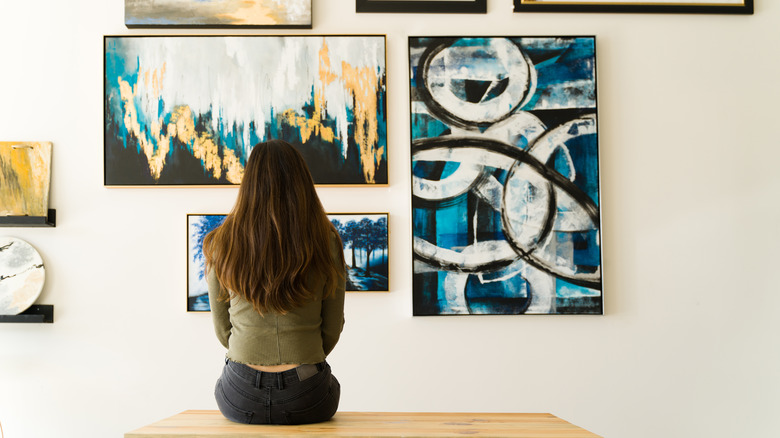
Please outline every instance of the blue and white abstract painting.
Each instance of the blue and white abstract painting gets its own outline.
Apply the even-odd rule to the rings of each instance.
[[[105,36],[104,129],[105,184],[110,186],[163,185],[239,185],[252,147],[259,142],[275,139],[285,140],[297,148],[306,160],[316,184],[347,185],[368,185],[387,184],[387,168],[385,60],[385,36],[306,36]]]
[[[410,37],[413,228],[413,307],[415,315],[496,314],[599,314],[603,313],[601,262],[595,37],[486,37],[450,38]]]

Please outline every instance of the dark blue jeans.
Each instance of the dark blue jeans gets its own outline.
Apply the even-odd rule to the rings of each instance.
[[[279,373],[272,373],[257,371],[243,364],[227,361],[221,376],[217,381],[215,391],[217,404],[222,414],[231,421],[250,424],[302,424],[322,422],[330,419],[337,411],[340,395],[340,384],[332,374],[330,366],[325,362],[319,364],[300,367]]]

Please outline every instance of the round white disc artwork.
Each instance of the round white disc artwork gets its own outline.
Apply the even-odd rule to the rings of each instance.
[[[41,256],[30,244],[20,239],[0,236],[0,315],[16,315],[28,309],[35,301],[41,293],[45,279],[45,272]]]

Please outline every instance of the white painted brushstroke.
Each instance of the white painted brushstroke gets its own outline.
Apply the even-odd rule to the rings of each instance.
[[[380,75],[384,74],[384,46],[382,37],[144,37],[142,38],[122,38],[119,51],[124,57],[129,70],[139,67],[141,73],[165,71],[158,92],[165,102],[164,113],[170,113],[176,106],[187,105],[197,114],[213,109],[213,131],[255,121],[260,136],[273,108],[276,116],[287,109],[298,109],[311,100],[312,90],[322,86],[329,116],[334,117],[343,134],[349,124],[346,108],[351,106],[351,100],[345,91],[343,82],[336,80],[324,87],[319,80],[319,53],[324,40],[327,45],[333,73],[340,77],[342,62],[357,67],[367,67]],[[148,120],[155,120],[160,116],[156,101],[144,101],[142,108]],[[140,79],[136,85],[139,96],[157,96],[154,89]],[[219,117],[223,118],[218,126]]]
[[[492,125],[482,133],[483,137],[494,139],[501,142],[520,147],[524,143],[527,145],[533,144],[540,136],[546,132],[547,128],[537,117],[528,112],[520,111],[507,118]],[[521,148],[526,150],[527,146]]]
[[[487,45],[463,46],[449,46],[434,56],[429,67],[426,86],[437,103],[459,118],[473,122],[493,122],[506,116],[514,108],[524,101],[531,90],[532,82],[530,72],[533,68],[530,62],[514,43],[504,38],[492,38],[487,40]],[[501,80],[508,78],[507,88],[500,94],[488,100],[472,103],[464,100],[453,92],[450,87],[452,80],[472,80],[491,81],[494,88]],[[483,54],[487,52],[493,57],[487,59]]]
[[[497,261],[505,261],[517,259],[517,255],[511,247],[506,241],[490,241],[480,242],[465,248],[461,252],[439,247],[421,238],[415,236],[413,243],[414,251],[424,257],[430,259],[441,260],[446,263],[454,265],[466,270],[471,270],[485,264]],[[479,251],[465,250],[475,245],[478,246]]]

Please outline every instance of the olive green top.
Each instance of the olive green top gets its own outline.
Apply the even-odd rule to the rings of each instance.
[[[337,289],[327,298],[323,300],[325,282],[321,275],[310,274],[306,283],[318,294],[314,300],[283,314],[270,311],[261,316],[248,301],[239,297],[234,298],[228,303],[217,299],[223,289],[212,269],[207,274],[208,289],[213,323],[219,341],[228,349],[227,356],[233,362],[255,365],[310,364],[322,362],[335,346],[340,336],[344,323],[344,308],[345,284],[341,283]],[[343,267],[343,254],[338,245],[338,241],[334,238],[332,250],[333,258],[339,258]]]

